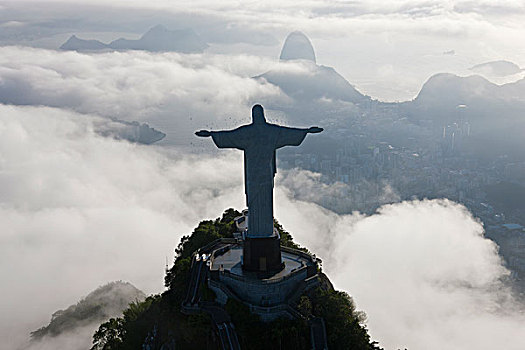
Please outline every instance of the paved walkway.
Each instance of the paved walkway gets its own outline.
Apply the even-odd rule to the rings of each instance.
[[[317,317],[309,320],[312,348],[314,350],[328,350],[326,331],[325,324],[323,318]]]
[[[190,282],[188,287],[186,299],[184,302],[184,306],[189,307],[206,312],[211,316],[213,323],[218,335],[221,347],[224,350],[241,350],[241,349],[234,326],[231,322],[231,318],[223,308],[217,304],[212,302],[200,302],[200,291],[199,289],[202,283],[205,283],[207,275],[206,259],[199,259],[194,257],[190,275]]]

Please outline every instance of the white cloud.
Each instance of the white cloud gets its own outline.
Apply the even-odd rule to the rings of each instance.
[[[44,107],[20,107],[0,105],[0,191],[2,195],[0,206],[0,271],[1,289],[0,314],[1,336],[14,344],[23,342],[28,332],[44,324],[53,311],[73,303],[95,287],[108,281],[120,279],[130,281],[147,292],[160,291],[162,287],[164,256],[171,255],[180,237],[189,233],[200,220],[217,217],[227,207],[244,208],[241,152],[220,152],[218,158],[207,155],[183,155],[172,149],[139,146],[98,136],[93,130],[93,118],[81,117],[73,112]],[[406,346],[410,348],[461,349],[472,343],[479,349],[494,347],[496,340],[507,349],[524,347],[518,334],[524,323],[517,304],[501,281],[508,273],[502,266],[494,244],[482,237],[482,227],[463,207],[448,201],[415,201],[383,207],[377,214],[368,217],[358,214],[339,216],[312,203],[291,199],[285,182],[276,184],[276,215],[287,230],[324,260],[324,268],[334,283],[354,296],[359,308],[367,312],[371,335],[388,348]],[[327,191],[312,174],[295,173],[297,181]]]
[[[294,169],[282,171],[278,173],[277,182],[286,189],[286,196],[304,202],[308,202],[315,203],[323,207],[339,213],[348,213],[354,211],[361,210],[365,211],[370,206],[376,206],[388,203],[398,202],[401,199],[393,187],[387,182],[369,182],[365,180],[350,184],[339,182],[329,184],[323,183],[321,174],[301,169],[295,168]]]
[[[43,33],[70,33],[105,31],[134,31],[137,35],[153,25],[163,23],[170,27],[192,27],[213,45],[209,52],[238,53],[265,56],[276,60],[282,42],[287,34],[294,30],[302,30],[312,39],[319,63],[332,66],[365,93],[383,100],[406,100],[415,97],[422,84],[433,74],[447,71],[458,74],[470,74],[467,70],[472,65],[498,59],[506,59],[525,66],[525,46],[520,44],[525,32],[522,24],[525,19],[525,7],[519,0],[491,2],[419,0],[401,1],[293,1],[284,3],[275,1],[244,4],[233,1],[220,2],[206,1],[191,2],[181,1],[113,1],[110,8],[105,1],[65,1],[69,6],[62,6],[45,1],[29,6],[23,2],[11,5],[34,27],[29,26],[21,31],[31,38],[36,35],[44,14],[47,21]],[[72,27],[64,19],[73,16],[83,18],[79,28]],[[443,57],[442,52],[456,50],[455,56]],[[25,40],[24,45],[37,45],[38,40]],[[389,75],[380,67],[390,67]],[[148,14],[148,21],[144,20],[144,13]],[[240,81],[236,85],[246,87]],[[6,22],[14,18],[6,17]]]
[[[29,332],[44,324],[52,312],[75,302],[89,291],[111,280],[128,280],[148,293],[162,289],[164,256],[172,257],[174,248],[183,234],[188,234],[201,219],[218,217],[227,206],[243,206],[242,173],[239,155],[226,152],[223,157],[210,160],[195,156],[182,156],[172,151],[168,153],[159,148],[140,146],[101,137],[93,132],[92,119],[79,116],[74,113],[44,107],[17,107],[0,105],[0,192],[3,196],[0,200],[0,274],[1,286],[0,319],[2,338],[20,342]],[[215,169],[231,169],[222,172]]]
[[[173,143],[184,137],[194,142],[192,131],[198,128],[229,127],[248,119],[251,102],[286,98],[276,87],[248,79],[269,69],[275,60],[247,55],[182,55],[174,53],[118,52],[93,55],[5,46],[0,49],[0,97],[3,102],[46,105],[59,108],[0,106],[0,295],[0,337],[13,343],[23,341],[28,332],[46,323],[51,312],[74,302],[98,285],[117,279],[129,280],[147,292],[161,290],[164,257],[171,254],[181,235],[188,234],[201,219],[217,217],[227,206],[244,207],[241,155],[237,152],[219,152],[216,158],[205,154],[183,155],[179,150],[134,145],[97,136],[93,129],[105,116],[144,121],[170,134]],[[417,349],[524,348],[520,332],[525,322],[518,306],[501,280],[509,273],[502,267],[494,244],[482,237],[482,227],[462,206],[446,201],[416,201],[383,207],[378,214],[366,217],[359,214],[341,216],[308,202],[317,198],[301,193],[302,187],[337,194],[341,187],[322,186],[316,174],[292,171],[276,191],[276,215],[288,231],[324,259],[324,268],[337,286],[354,295],[359,307],[368,313],[371,335],[388,348],[407,347]],[[352,81],[368,86],[363,92],[378,92],[393,99],[403,96],[413,97],[423,81],[432,73],[450,66],[459,71],[483,60],[506,57],[525,65],[525,47],[519,45],[523,36],[523,3],[508,0],[495,8],[487,1],[480,4],[452,1],[359,2],[348,5],[338,2],[295,2],[277,6],[273,1],[238,7],[238,2],[200,2],[192,4],[194,14],[256,31],[284,36],[289,30],[300,29],[312,36],[320,62],[333,65]],[[182,2],[119,1],[111,6],[138,7],[184,14],[189,6]],[[443,58],[442,51],[456,48],[457,56]]]
[[[55,350],[59,349],[76,350],[84,350],[91,347],[94,330],[98,328],[98,325],[89,325],[80,327],[60,336],[54,337],[45,337],[37,342],[31,342],[29,341],[21,345],[17,350]]]
[[[228,110],[231,104],[243,103],[254,94],[278,94],[277,90],[271,86],[262,86],[247,77],[241,77],[226,70],[224,66],[228,65],[234,69],[242,71],[242,67],[260,65],[261,59],[246,57],[237,57],[223,60],[221,68],[218,59],[207,61],[201,55],[153,54],[141,51],[87,55],[74,52],[59,52],[47,50],[8,47],[2,49],[0,57],[2,68],[0,75],[3,84],[12,89],[22,89],[17,97],[20,104],[40,104],[73,108],[78,111],[129,119],[130,115],[139,116],[159,107],[168,102],[210,106],[215,103]]]
[[[287,98],[277,87],[251,79],[251,75],[261,74],[273,62],[259,58],[243,55],[232,56],[224,55],[183,55],[175,53],[156,54],[136,51],[92,54],[14,47],[2,47],[0,51],[0,102],[21,105],[45,105],[54,107],[69,108],[81,113],[90,113],[127,120],[145,121],[168,134],[168,143],[177,142],[180,134],[191,135],[191,130],[204,127],[213,127],[215,120],[234,125],[239,119],[249,120],[249,107],[253,101],[278,100]],[[243,113],[239,115],[239,106],[245,106]]]
[[[236,1],[223,1],[219,3],[207,0],[199,1],[179,1],[175,2],[166,0],[153,2],[141,0],[127,1],[112,1],[112,9],[142,9],[160,11],[167,11],[171,13],[206,17],[211,22],[223,21],[231,26],[237,26],[259,30],[290,30],[297,29],[308,30],[313,33],[336,34],[345,35],[344,30],[355,29],[366,31],[380,29],[375,24],[382,26],[381,31],[386,27],[390,30],[421,27],[422,33],[448,32],[454,28],[448,28],[447,24],[464,27],[476,26],[488,22],[496,26],[506,26],[512,24],[504,19],[525,15],[525,6],[519,0],[499,1],[495,4],[491,1],[435,0],[383,1],[359,1],[345,2],[328,0],[324,1],[311,1],[311,0],[283,2],[275,0],[245,4],[240,4]],[[97,6],[105,7],[107,3],[101,0],[89,1],[93,10],[101,10]],[[87,1],[69,0],[61,0],[73,6],[87,6]],[[63,15],[64,9],[51,9],[48,11],[56,11]]]
[[[387,349],[407,348],[420,349],[463,349],[467,348],[486,349],[522,349],[525,345],[520,335],[525,324],[524,306],[515,300],[509,287],[504,282],[509,272],[502,266],[495,243],[483,237],[482,225],[462,206],[446,200],[430,200],[406,202],[383,206],[375,215],[367,216],[358,214],[339,216],[321,209],[310,203],[283,201],[280,220],[300,242],[304,243],[322,258],[324,269],[337,287],[347,291],[354,297],[359,308],[367,312],[369,329],[373,339],[377,339]]]

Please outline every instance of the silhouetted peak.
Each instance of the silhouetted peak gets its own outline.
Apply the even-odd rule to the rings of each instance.
[[[434,75],[427,80],[421,89],[415,100],[419,103],[423,103],[429,105],[442,105],[447,104],[455,107],[460,104],[470,104],[474,99],[494,97],[498,96],[498,86],[479,75],[475,75],[463,77],[448,73],[440,73]]]
[[[427,81],[423,86],[422,90],[427,89],[443,89],[445,90],[454,87],[470,88],[473,93],[478,92],[480,88],[487,88],[495,85],[489,81],[485,78],[479,75],[474,75],[463,77],[454,74],[448,73],[439,73],[430,77]]]
[[[80,329],[94,323],[98,323],[112,317],[116,317],[121,314],[128,306],[132,302],[142,300],[146,297],[144,293],[128,282],[116,281],[107,284],[98,288],[90,293],[84,298],[77,303],[70,306],[64,310],[59,310],[54,313],[49,324],[31,333],[31,338],[33,341],[40,340],[46,336],[56,337],[66,333],[73,335]]]
[[[307,36],[303,33],[299,31],[295,31],[290,33],[284,42],[280,57],[281,60],[295,60],[299,59],[311,61],[315,63],[316,62],[315,53],[312,45],[310,41]]]
[[[66,42],[67,43],[69,43],[81,41],[81,39],[80,39],[75,35],[71,35]]]
[[[72,35],[59,49],[66,50],[75,50],[79,51],[88,50],[99,50],[106,49],[107,45],[97,40],[86,40],[78,38],[76,35]]]
[[[109,46],[114,49],[121,50],[136,50],[159,51],[174,51],[188,53],[201,52],[209,46],[191,29],[170,30],[162,25],[157,25],[149,29],[139,40],[133,40],[121,38],[110,43]]]

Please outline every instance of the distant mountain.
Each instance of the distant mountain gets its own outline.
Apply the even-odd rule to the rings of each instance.
[[[321,100],[341,101],[355,103],[367,101],[370,97],[363,95],[350,84],[346,79],[336,72],[334,68],[316,64],[315,52],[308,38],[302,32],[292,32],[286,39],[283,45],[280,57],[280,62],[274,69],[253,78],[258,79],[263,79],[272,84],[277,86],[285,93],[296,100],[300,104],[311,104]],[[296,63],[295,67],[288,65],[288,63]]]
[[[500,86],[501,94],[501,98],[512,101],[521,101],[521,102],[525,101],[525,77],[515,82],[505,84]]]
[[[161,25],[157,25],[144,34],[139,40],[130,40],[122,38],[114,41],[109,44],[109,47],[119,50],[135,50],[158,51],[174,51],[186,53],[194,53],[201,52],[209,46],[192,30],[188,29],[171,31]]]
[[[72,35],[64,44],[60,46],[61,51],[62,50],[85,51],[91,51],[108,49],[108,45],[105,44],[97,40],[86,40],[78,38],[76,35]]]
[[[296,60],[300,59],[312,61],[312,62],[316,63],[316,59],[314,50],[312,45],[310,41],[307,36],[303,32],[296,31],[289,34],[284,43],[281,51],[280,60]]]
[[[162,51],[172,51],[186,53],[196,53],[204,51],[208,46],[193,30],[189,29],[176,30],[172,31],[161,25],[157,25],[149,30],[139,39],[133,40],[122,38],[116,40],[108,44],[95,40],[83,40],[78,38],[74,35],[67,40],[59,49],[66,50],[74,50],[79,51],[112,49],[115,50],[142,50],[155,52]]]
[[[254,78],[264,79],[270,83],[279,87],[289,96],[299,101],[310,101],[320,99],[342,100],[348,102],[360,102],[369,99],[357,90],[343,77],[331,67],[317,65],[312,62],[302,62],[303,67],[305,68],[304,72],[297,72],[293,70],[279,69],[275,69]]]
[[[442,107],[445,105],[455,107],[462,104],[469,104],[477,99],[482,99],[495,97],[498,93],[498,86],[492,83],[483,77],[476,75],[465,77],[461,77],[453,74],[445,73],[442,73],[431,76],[424,84],[414,101],[417,105],[425,105],[429,107],[436,105]]]
[[[415,104],[429,108],[436,107],[442,108],[451,107],[456,107],[459,105],[469,105],[473,107],[480,104],[492,103],[496,101],[500,103],[525,103],[525,78],[513,83],[501,85],[497,85],[478,75],[463,77],[447,73],[440,73],[429,78],[420,91],[414,102]]]
[[[513,75],[521,72],[522,70],[518,65],[512,62],[507,61],[503,60],[499,60],[497,61],[493,61],[480,64],[474,66],[469,69],[477,73],[486,75],[503,77],[504,76]]]
[[[36,341],[40,340],[46,337],[56,337],[66,333],[71,333],[82,327],[92,324],[97,324],[110,318],[119,316],[132,302],[141,301],[145,298],[145,294],[129,283],[119,281],[109,283],[96,289],[76,304],[70,306],[64,310],[59,310],[54,313],[49,324],[31,333],[31,340]]]
[[[435,131],[454,125],[458,128],[468,122],[470,134],[465,144],[464,151],[486,159],[492,159],[500,155],[507,155],[516,159],[522,159],[523,131],[525,127],[525,78],[511,84],[497,85],[478,75],[463,77],[443,73],[434,75],[424,84],[417,97],[412,101],[399,104],[400,111],[404,114],[415,124],[432,125]]]

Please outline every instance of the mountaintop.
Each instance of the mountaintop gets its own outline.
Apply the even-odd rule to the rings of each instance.
[[[204,51],[208,46],[197,33],[190,29],[170,30],[160,24],[150,29],[138,39],[130,39],[120,38],[108,44],[103,43],[97,40],[85,40],[79,38],[74,34],[59,48],[63,50],[90,51],[103,50],[142,50],[155,52],[160,51],[172,51],[186,53],[196,53]]]
[[[76,35],[72,35],[65,43],[60,46],[61,50],[84,51],[92,51],[108,49],[109,47],[108,45],[101,42],[97,40],[86,40],[78,38]]]
[[[194,53],[201,52],[209,46],[191,29],[169,30],[160,24],[148,30],[139,40],[132,40],[121,38],[111,42],[108,46],[117,50],[135,50],[158,51],[173,51],[185,53]]]
[[[316,59],[314,49],[310,41],[307,36],[303,33],[299,31],[294,31],[288,35],[283,45],[280,56],[280,60],[300,60],[298,59],[307,60],[316,63]]]
[[[438,105],[442,106],[445,105],[455,107],[462,104],[471,105],[484,103],[497,100],[508,103],[525,102],[525,78],[512,83],[500,85],[495,84],[480,75],[474,75],[463,77],[448,73],[440,73],[432,76],[425,82],[414,102],[419,105],[425,105],[426,108],[431,108]]]
[[[181,307],[189,289],[194,252],[220,239],[232,239],[236,228],[234,219],[241,214],[233,209],[227,209],[220,219],[201,221],[190,236],[183,236],[175,251],[176,258],[173,266],[166,272],[165,283],[167,289],[164,293],[148,297],[144,302],[131,304],[120,317],[111,319],[101,325],[94,335],[92,350],[157,349],[198,349],[221,348],[221,341],[224,337],[224,332],[234,332],[236,336],[233,346],[222,345],[222,349],[304,349],[311,348],[312,333],[317,340],[322,337],[322,328],[326,326],[326,341],[330,349],[348,349],[379,350],[378,343],[371,341],[364,324],[366,317],[364,313],[356,310],[353,300],[347,293],[335,290],[326,276],[319,270],[320,282],[318,286],[299,296],[293,306],[299,316],[295,319],[279,318],[270,322],[262,322],[258,315],[252,313],[249,307],[233,297],[229,297],[224,307],[214,302],[216,298],[215,292],[203,283],[199,289],[199,302],[214,312],[183,313]],[[290,248],[308,251],[293,242],[291,235],[275,222],[281,238],[281,245]]]
[[[41,339],[46,336],[52,337],[56,337],[68,332],[72,332],[81,327],[91,324],[103,321],[121,314],[123,310],[127,308],[129,304],[135,301],[140,301],[145,298],[145,294],[129,283],[120,281],[115,281],[99,287],[90,293],[76,304],[70,306],[63,310],[59,310],[54,313],[49,324],[31,333],[32,340],[36,341]]]
[[[283,45],[279,63],[269,71],[254,77],[256,79],[263,79],[269,83],[277,86],[290,97],[294,99],[297,104],[289,110],[287,106],[274,106],[278,109],[287,110],[291,117],[295,115],[300,116],[302,123],[318,114],[313,112],[322,104],[332,102],[337,104],[350,105],[371,101],[370,97],[361,93],[332,67],[317,64],[314,49],[309,39],[304,33],[296,31],[289,34]]]

